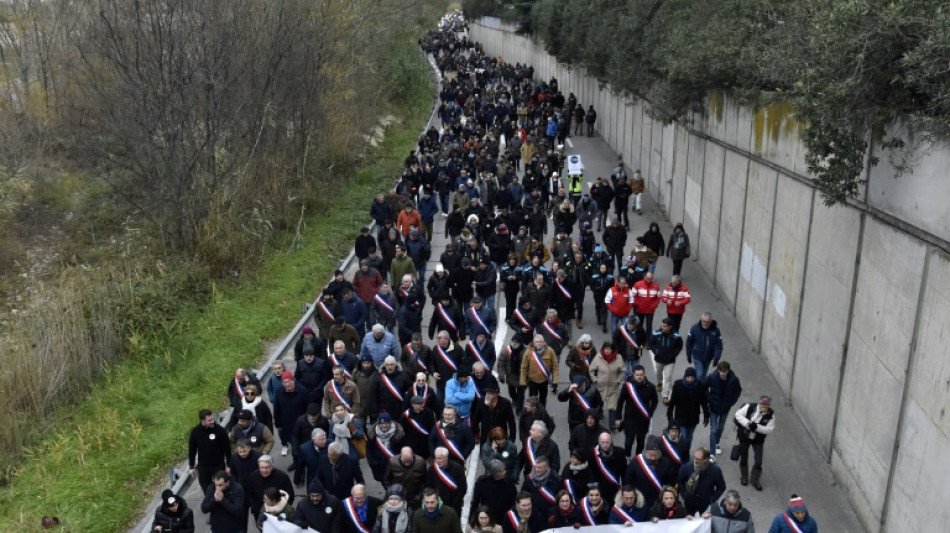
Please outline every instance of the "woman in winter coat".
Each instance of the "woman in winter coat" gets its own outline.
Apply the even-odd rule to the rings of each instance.
[[[665,242],[660,231],[659,226],[657,222],[651,222],[648,230],[642,237],[643,243],[659,256],[665,256]],[[656,264],[655,262],[650,265],[650,272],[654,272]]]
[[[673,275],[680,275],[682,267],[683,261],[691,255],[690,245],[688,235],[686,234],[682,223],[677,223],[675,226],[668,242],[669,246],[666,251],[666,255],[672,259],[673,263]]]
[[[376,480],[382,483],[384,479],[389,460],[392,455],[399,454],[404,436],[404,431],[400,424],[392,420],[391,415],[387,412],[382,412],[379,416],[376,424],[370,426],[367,436],[367,461]]]
[[[575,523],[579,525],[581,521],[571,493],[566,490],[562,489],[556,495],[555,499],[556,505],[551,508],[548,518],[548,526],[551,528],[575,527]]]
[[[659,498],[650,509],[650,518],[655,523],[661,520],[666,520],[684,518],[692,521],[692,516],[686,514],[685,507],[679,499],[676,489],[670,486],[665,486],[662,490]]]
[[[620,391],[623,381],[625,366],[613,342],[608,341],[603,344],[601,350],[592,360],[590,366],[591,381],[600,393],[604,403],[604,407],[608,412],[609,427],[614,427],[616,417],[615,413],[620,395]]]
[[[163,533],[194,533],[195,529],[193,512],[188,506],[185,500],[176,495],[169,489],[165,489],[162,494],[160,507],[156,509],[154,518],[152,524],[153,531],[160,531]]]
[[[409,508],[405,498],[403,486],[399,483],[395,483],[387,489],[385,499],[378,509],[378,516],[372,529],[372,533],[410,533],[412,528],[412,513]]]
[[[592,479],[592,476],[589,463],[587,459],[589,452],[579,449],[573,449],[571,453],[569,461],[564,467],[561,473],[562,480],[573,490],[572,497],[581,498]]]
[[[509,439],[504,428],[500,427],[495,427],[489,432],[488,439],[481,447],[480,459],[487,472],[488,466],[490,461],[495,460],[501,461],[504,465],[507,473],[506,476],[510,482],[516,483],[519,476],[519,471],[517,463],[518,452],[517,447],[513,441]]]
[[[257,521],[257,525],[258,529],[263,530],[263,522],[267,520],[274,519],[281,521],[286,521],[292,519],[294,515],[294,511],[291,499],[287,492],[272,486],[265,489],[263,497],[263,505]]]
[[[344,452],[349,454],[354,459],[359,461],[360,457],[353,440],[362,440],[365,447],[365,435],[362,422],[351,413],[347,412],[345,407],[341,404],[336,404],[333,408],[333,413],[329,420],[328,443],[339,442],[342,444]]]

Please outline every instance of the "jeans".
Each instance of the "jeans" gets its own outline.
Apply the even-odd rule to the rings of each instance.
[[[709,361],[702,361],[697,358],[693,358],[693,364],[696,370],[697,375],[697,379],[705,383],[706,377],[709,370]]]
[[[729,417],[729,413],[719,414],[710,410],[710,449],[713,454],[718,447],[726,422]]]
[[[447,193],[440,193],[439,195],[440,205],[442,213],[446,215],[450,213],[449,206],[449,199],[450,195]]]
[[[623,327],[626,322],[626,317],[619,317],[610,312],[610,317],[611,335],[615,334],[618,327]]]
[[[686,425],[680,424],[680,428],[681,438],[685,439],[688,445],[687,449],[692,449],[692,439],[694,435],[695,431],[696,425],[692,425],[688,426]],[[715,450],[712,450],[712,453],[715,453]]]
[[[625,370],[624,379],[626,379],[633,375],[634,371],[634,367],[640,364],[640,358],[630,358],[625,361]]]

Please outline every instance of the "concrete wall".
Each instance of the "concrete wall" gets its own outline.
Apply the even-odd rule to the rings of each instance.
[[[739,106],[720,94],[710,95],[706,112],[697,114],[690,125],[658,123],[650,118],[646,101],[629,101],[589,78],[583,68],[561,65],[544,51],[542,44],[513,34],[500,23],[491,28],[473,23],[472,37],[483,44],[487,53],[509,61],[533,64],[538,78],[556,77],[561,85],[598,110],[598,131],[632,169],[641,168],[650,194],[669,218],[683,222],[694,243],[694,256],[733,311],[846,490],[868,532],[938,531],[950,524],[950,511],[943,501],[950,477],[950,464],[939,457],[950,450],[950,362],[946,348],[950,339],[950,220],[943,205],[950,196],[950,183],[944,170],[950,166],[950,143],[911,153],[912,173],[900,176],[885,155],[869,172],[865,198],[828,208],[809,180],[798,125],[789,106],[779,103],[755,111]],[[897,130],[912,145],[911,135]]]

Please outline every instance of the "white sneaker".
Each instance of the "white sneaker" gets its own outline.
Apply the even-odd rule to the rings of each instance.
[[[722,454],[722,450],[721,448],[717,446],[716,451],[716,455],[720,455]]]
[[[709,459],[710,463],[716,463],[716,459],[715,455],[711,455]]]
[[[287,446],[283,446],[281,450],[281,456],[287,456],[288,452],[288,450]]]

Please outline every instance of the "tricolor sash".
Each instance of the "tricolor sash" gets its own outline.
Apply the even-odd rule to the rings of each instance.
[[[444,322],[454,331],[458,331],[458,327],[449,315],[442,304],[437,304],[437,309]]]
[[[633,350],[637,350],[640,348],[636,342],[627,328],[625,326],[620,328],[621,333],[622,335]]]
[[[332,353],[330,355],[330,360],[333,366],[339,366],[342,368],[344,375],[348,378],[352,379],[352,375],[350,370],[337,359],[336,354]]]
[[[399,290],[401,294],[404,298],[408,297],[408,291],[404,288],[400,286],[399,289]]]
[[[792,517],[786,512],[784,512],[783,517],[786,524],[793,532],[798,533],[803,533],[802,529],[798,525]]]
[[[539,493],[552,505],[556,503],[556,499],[555,495],[551,490],[546,487],[542,485],[538,487]]]
[[[506,514],[515,531],[518,531],[519,527],[520,527],[521,521],[517,515],[513,510],[509,510]]]
[[[436,345],[436,350],[439,355],[443,360],[453,371],[457,371],[458,369],[457,365],[441,346]]]
[[[597,525],[593,510],[590,505],[589,498],[585,497],[580,501],[581,505],[582,513],[586,521],[588,521],[589,525],[593,526]]]
[[[521,323],[524,328],[529,329],[533,329],[533,327],[527,320],[521,312],[520,309],[515,309],[514,314],[515,318]]]
[[[388,459],[394,457],[394,452],[390,451],[378,438],[373,439],[376,443],[378,448],[384,456]]]
[[[420,433],[427,436],[429,435],[429,430],[427,430],[422,426],[420,422],[411,417],[410,413],[411,409],[407,409],[403,414],[406,419],[413,428]]]
[[[436,474],[443,483],[447,486],[453,491],[457,491],[459,487],[458,483],[453,479],[447,471],[442,469],[437,463],[433,463],[433,468]]]
[[[394,308],[383,298],[377,293],[374,297],[374,300],[386,309],[390,313],[394,312]]]
[[[562,294],[562,295],[568,299],[573,299],[572,295],[559,281],[555,281],[555,285],[559,290]]]
[[[530,437],[526,441],[525,449],[525,453],[528,459],[531,468],[535,467],[537,457],[534,444]]]
[[[427,400],[427,396],[429,392],[429,385],[426,383],[423,388],[423,392],[421,394],[418,392],[418,388],[416,384],[414,382],[412,392],[413,390],[413,395],[417,395],[421,396],[424,400]]]
[[[370,533],[370,529],[365,526],[359,518],[359,515],[352,497],[344,499],[344,508],[348,517],[360,533]]]
[[[582,408],[586,411],[591,408],[590,403],[583,395],[579,393],[576,388],[573,393],[575,399]]]
[[[622,509],[621,509],[620,505],[615,505],[612,509],[622,521],[627,522],[634,523],[636,522],[631,515],[626,512]]]
[[[578,356],[581,362],[588,371],[589,373],[590,367],[590,359],[586,356],[585,356],[578,351]]]
[[[651,420],[651,416],[646,408],[634,386],[630,381],[625,382],[625,387],[631,399],[636,406],[639,411],[647,420]]]
[[[404,400],[402,393],[397,389],[395,385],[387,375],[383,372],[379,374],[380,378],[385,386],[390,392],[394,397],[397,401],[403,402]]]
[[[235,378],[234,377],[235,388],[238,395],[241,399],[243,399],[245,395],[244,388],[239,379]]]
[[[602,475],[612,484],[619,488],[621,484],[619,476],[615,475],[607,466],[600,455],[599,446],[595,446],[594,453],[595,461]]]
[[[485,332],[486,334],[490,334],[491,332],[490,330],[477,312],[474,307],[469,307],[469,314],[478,324]]]
[[[557,333],[557,330],[551,327],[548,321],[543,321],[542,327],[553,337],[559,342],[563,342],[563,339],[561,335]]]
[[[477,361],[481,363],[488,369],[488,364],[482,355],[480,350],[477,347],[473,341],[469,341],[468,346],[469,350],[477,360]]]
[[[335,381],[330,380],[331,390],[339,401],[343,404],[347,411],[352,411],[352,404],[344,397],[342,389],[339,386]]]
[[[682,465],[683,461],[673,444],[666,435],[661,435],[661,442],[663,446],[666,451],[676,463],[678,465]]]
[[[545,379],[550,379],[550,374],[540,355],[533,348],[531,351],[533,360],[538,367],[540,372],[545,376]]]
[[[480,388],[477,383],[476,384],[474,380],[470,380],[473,386],[475,393],[475,394],[478,399],[482,399],[483,398],[483,394]],[[471,424],[471,420],[469,415],[470,426]]]
[[[564,484],[565,488],[569,493],[572,499],[575,503],[577,500],[573,480],[568,479],[564,479]]]
[[[636,459],[638,464],[657,492],[662,491],[662,484],[654,470],[647,462],[642,454],[639,454]]]
[[[333,314],[325,304],[320,299],[317,303],[319,309],[323,315],[327,317],[329,321],[334,322],[335,318]]]
[[[461,451],[453,440],[447,437],[442,426],[437,422],[435,427],[440,437],[446,445],[446,446],[452,453],[460,461],[464,464],[465,462],[465,458]]]

